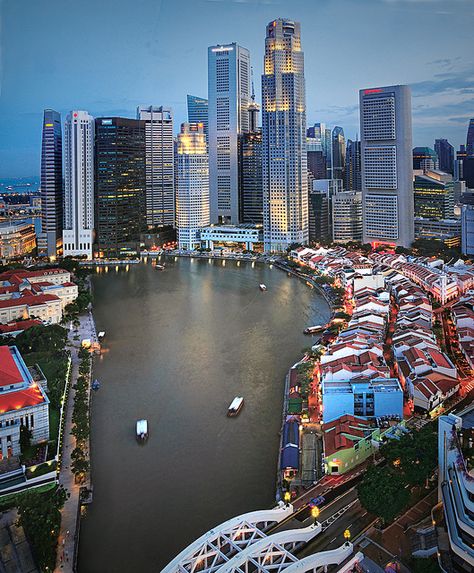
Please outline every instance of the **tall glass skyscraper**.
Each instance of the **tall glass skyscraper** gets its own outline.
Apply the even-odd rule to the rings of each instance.
[[[96,213],[95,220],[99,256],[112,257],[136,253],[139,249],[140,234],[146,230],[146,151],[145,134],[146,122],[141,120],[116,117],[95,119],[95,181]]]
[[[304,61],[304,56],[301,47],[300,24],[291,20],[277,19],[268,24],[266,30],[264,69],[262,80],[263,115],[262,119],[263,141],[263,155],[264,245],[266,251],[284,251],[293,243],[307,244],[308,240],[308,195]]]
[[[346,191],[361,191],[362,187],[361,174],[361,164],[360,141],[353,141],[348,138],[347,142],[345,162],[345,175],[344,186]]]
[[[171,109],[153,106],[138,106],[137,111],[137,119],[144,121],[146,146],[146,220],[148,228],[151,229],[175,225],[174,174],[174,154],[173,115]]]
[[[412,144],[411,93],[409,86],[400,85],[360,90],[361,163],[362,169],[363,214],[363,242],[368,243],[384,243],[403,246],[409,248],[414,240],[414,208],[413,185]]]
[[[63,181],[62,158],[62,141],[61,118],[59,113],[50,109],[44,110],[42,137],[41,168],[41,202],[42,230],[38,238],[38,252],[39,256],[55,257],[60,249],[62,244],[63,212]]]
[[[209,108],[209,126],[208,130],[211,219],[212,223],[239,223],[238,153],[238,136],[249,131],[249,115],[248,110],[250,101],[251,77],[250,55],[247,49],[233,43],[232,44],[212,46],[208,48],[208,86]]]
[[[208,129],[208,100],[200,97],[199,96],[187,95],[187,108],[188,122],[191,124],[202,123],[204,128],[204,132],[207,137]]]
[[[436,139],[434,146],[435,151],[438,157],[439,165],[439,169],[444,172],[453,175],[454,173],[454,148],[447,139]]]
[[[332,132],[332,179],[337,179],[344,180],[345,174],[345,140],[343,128],[338,126],[335,126]]]
[[[262,164],[262,136],[261,131],[256,131],[251,133],[242,134],[239,139],[239,178],[240,200],[240,222],[246,224],[263,225],[263,197]]]
[[[67,117],[65,122],[64,161],[65,189],[63,243],[63,256],[85,256],[90,259],[93,254],[94,230],[94,118],[85,111],[72,111]]]
[[[466,141],[466,151],[468,156],[474,156],[474,118],[472,118],[469,123]]]

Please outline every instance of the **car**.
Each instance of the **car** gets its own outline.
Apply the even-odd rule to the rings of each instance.
[[[318,507],[324,504],[325,500],[325,497],[321,495],[320,496],[313,498],[310,500],[309,505],[312,507]]]

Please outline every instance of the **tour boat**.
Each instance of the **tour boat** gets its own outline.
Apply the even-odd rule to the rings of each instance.
[[[236,416],[238,415],[244,403],[244,398],[242,397],[235,397],[228,409],[227,416],[231,417]]]
[[[148,436],[148,423],[146,419],[141,419],[143,420],[138,420],[136,423],[136,436],[137,440],[143,442],[147,440]]]
[[[264,284],[260,284],[259,287],[261,291],[266,291],[267,289],[266,285]]]
[[[165,265],[159,264],[157,262],[156,266],[156,270],[163,270],[165,269]]]
[[[94,379],[91,386],[94,391],[97,391],[100,387],[100,382],[96,379]]]
[[[104,332],[106,331],[100,331],[97,336],[98,336],[98,339],[100,339],[104,337],[106,333]]]
[[[316,326],[307,327],[303,332],[308,335],[314,334],[321,331],[325,329],[325,326],[318,325],[314,325]]]

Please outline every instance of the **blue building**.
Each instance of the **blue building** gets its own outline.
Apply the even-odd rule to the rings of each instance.
[[[204,132],[207,138],[208,128],[208,100],[200,97],[191,95],[187,95],[187,105],[188,123],[202,123],[204,126]]]
[[[398,379],[374,378],[375,379],[332,381],[322,381],[323,412],[323,423],[329,422],[346,414],[368,418],[375,418],[387,416],[403,418],[403,392]]]

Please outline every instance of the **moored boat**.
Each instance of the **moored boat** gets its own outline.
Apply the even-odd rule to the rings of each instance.
[[[267,289],[266,285],[264,284],[260,284],[259,287],[261,291],[266,291]]]
[[[320,332],[325,329],[325,326],[317,325],[313,326],[312,326],[305,328],[303,332],[308,335],[314,334]]]
[[[94,380],[91,385],[92,390],[96,391],[100,388],[100,384],[99,380],[95,379]]]
[[[165,265],[163,264],[158,264],[157,262],[156,266],[156,270],[165,270]]]
[[[233,401],[231,403],[228,409],[227,416],[232,417],[237,416],[242,408],[244,403],[244,398],[242,397],[235,397]]]
[[[141,419],[143,420],[138,420],[136,423],[136,437],[138,441],[143,442],[147,440],[148,436],[148,423],[146,419]]]

